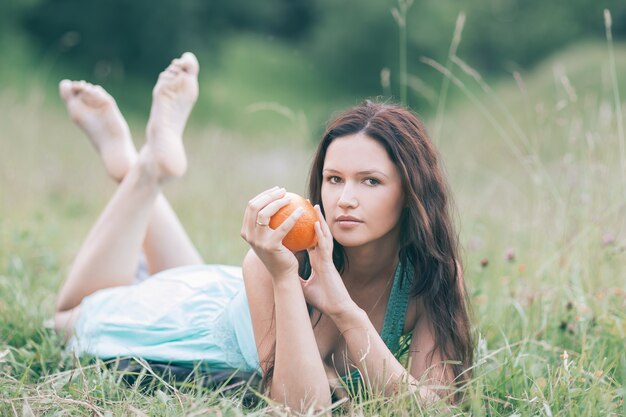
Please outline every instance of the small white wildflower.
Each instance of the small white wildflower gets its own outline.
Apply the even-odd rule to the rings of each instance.
[[[563,365],[566,370],[567,370],[569,366],[569,362],[568,360],[569,356],[567,351],[565,349],[564,352],[561,356],[561,357],[563,360]]]

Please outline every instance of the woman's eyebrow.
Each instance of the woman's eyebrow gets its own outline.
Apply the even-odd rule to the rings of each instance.
[[[366,170],[357,172],[356,175],[365,175],[378,174],[383,176],[387,178],[390,178],[386,174],[378,170],[370,169],[371,170]],[[340,173],[342,172],[331,168],[326,168],[322,171],[324,172],[333,173]]]

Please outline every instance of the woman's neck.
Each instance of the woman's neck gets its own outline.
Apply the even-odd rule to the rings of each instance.
[[[345,284],[355,288],[368,286],[377,281],[386,280],[392,277],[398,262],[399,246],[398,239],[394,236],[386,236],[379,240],[360,247],[350,248],[344,248],[346,259],[346,267],[342,276]],[[388,237],[392,239],[385,239]]]

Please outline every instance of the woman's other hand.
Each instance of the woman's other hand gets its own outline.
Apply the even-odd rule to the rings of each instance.
[[[311,275],[308,280],[301,280],[304,293],[307,302],[324,314],[331,316],[339,315],[355,305],[354,304],[333,262],[333,237],[320,209],[319,205],[315,205],[315,209],[318,215],[319,221],[315,223],[315,230],[318,242],[314,247],[308,250],[312,271]]]
[[[302,209],[297,209],[278,227],[274,230],[269,227],[270,218],[281,208],[287,205],[291,199],[285,196],[286,190],[283,188],[275,187],[261,193],[249,201],[245,211],[241,232],[241,236],[251,247],[264,264],[275,280],[293,274],[298,274],[298,262],[293,253],[282,244],[282,240],[295,224],[297,220],[302,214]]]

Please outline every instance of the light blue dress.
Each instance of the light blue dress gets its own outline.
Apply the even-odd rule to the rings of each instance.
[[[80,313],[75,325],[74,334],[67,346],[78,355],[90,355],[103,359],[123,357],[139,357],[148,361],[169,363],[181,366],[194,367],[200,364],[202,370],[223,369],[261,373],[252,326],[249,307],[240,267],[217,265],[196,265],[165,270],[137,284],[100,290],[83,299],[80,306]],[[406,312],[410,296],[412,267],[404,268],[399,264],[396,269],[381,336],[391,351],[399,358],[406,350],[407,342],[401,342]],[[360,375],[356,372],[344,376],[345,380],[358,380]]]
[[[219,265],[198,265],[170,269],[159,273],[135,285],[100,290],[82,300],[73,336],[67,346],[78,355],[91,355],[104,359],[130,356],[139,357],[149,361],[173,363],[178,365],[192,367],[200,362],[205,369],[236,369],[248,372],[261,372],[241,270],[239,267]]]

